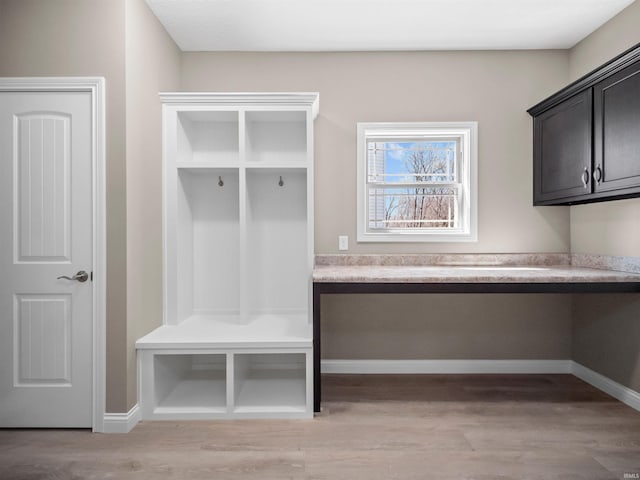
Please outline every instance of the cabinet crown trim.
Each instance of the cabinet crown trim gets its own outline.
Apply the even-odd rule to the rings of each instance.
[[[532,116],[536,116],[574,95],[591,87],[605,78],[625,68],[635,62],[640,60],[640,43],[639,43],[597,68],[530,108],[526,111]]]
[[[247,93],[237,92],[214,93],[204,92],[161,92],[159,95],[163,103],[168,105],[175,104],[186,105],[184,104],[210,105],[225,105],[237,107],[270,106],[291,106],[312,107],[314,118],[318,115],[319,92],[313,92],[256,93],[252,92]]]

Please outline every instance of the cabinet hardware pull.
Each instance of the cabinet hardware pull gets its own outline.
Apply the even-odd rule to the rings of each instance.
[[[581,176],[581,180],[583,184],[583,188],[584,186],[586,188],[588,184],[590,176],[589,173],[588,168],[585,167],[585,168]]]
[[[598,165],[594,171],[593,175],[594,179],[597,184],[601,184],[600,183],[602,179],[602,169],[600,165]]]
[[[219,178],[218,184],[221,188],[224,184],[224,183],[220,175]]]
[[[281,188],[284,184],[284,182],[282,176],[280,176],[278,184]]]

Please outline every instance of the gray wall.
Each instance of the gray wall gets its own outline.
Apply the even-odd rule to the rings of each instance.
[[[126,7],[126,157],[127,225],[127,320],[126,350],[127,370],[126,394],[128,410],[137,403],[137,385],[135,341],[162,324],[162,211],[161,207],[162,191],[162,130],[161,105],[158,92],[179,90],[181,52],[143,0],[126,0]],[[121,383],[118,388],[124,388],[125,384]]]
[[[573,360],[615,381],[636,391],[640,391],[640,294],[621,294],[619,295],[578,295],[574,296],[573,315]]]
[[[525,109],[567,84],[568,54],[564,51],[328,53],[183,53],[182,88],[187,91],[320,91],[320,113],[315,126],[315,253],[337,253],[337,235],[350,235],[350,253],[517,252],[569,252],[569,208],[532,208],[532,122]],[[323,313],[323,354],[325,358],[376,359],[384,358],[570,358],[570,297],[547,297],[544,302],[527,296],[405,296],[327,296]],[[473,120],[479,121],[479,242],[459,244],[356,244],[356,123],[360,121],[438,121]]]
[[[430,295],[388,294],[384,295],[335,295],[323,297],[322,337],[323,357],[330,359],[496,359],[571,359],[571,304],[569,296],[552,294],[436,294]]]
[[[569,248],[569,223],[568,208],[532,208],[532,173],[531,162],[532,124],[526,109],[565,84],[567,77],[567,53],[563,51],[519,51],[515,52],[409,52],[375,53],[189,53],[183,54],[182,89],[188,91],[320,91],[320,113],[315,125],[316,156],[315,247],[317,253],[337,253],[337,236],[343,234],[350,235],[351,253],[432,252],[567,252]],[[356,123],[382,121],[455,121],[476,119],[479,123],[479,239],[478,243],[402,244],[356,244]]]
[[[87,0],[80,2],[73,0],[2,0],[0,4],[0,76],[104,76],[106,80],[106,139],[107,269],[107,411],[122,412],[127,405],[126,391],[123,387],[126,376],[126,307],[127,289],[126,266],[126,233],[125,150],[125,47],[124,1]]]
[[[575,297],[573,317],[573,359],[591,369],[635,390],[640,392],[640,295],[601,296],[585,295]],[[575,253],[590,253],[640,257],[640,198],[570,207],[571,231],[571,251]],[[569,53],[569,80],[576,79],[627,49],[640,42],[640,2],[636,1],[619,14],[574,47]]]
[[[640,199],[632,199],[571,207],[571,248],[573,253],[594,253],[606,255],[640,256]],[[569,80],[572,81],[587,73],[622,52],[640,42],[640,1],[636,1],[569,51]]]
[[[0,76],[104,76],[106,80],[107,222],[107,403],[107,412],[127,412],[136,402],[135,339],[161,323],[161,258],[160,203],[161,127],[160,106],[157,91],[167,89],[179,89],[180,52],[142,0],[1,0],[0,5]],[[147,204],[146,197],[154,200]]]

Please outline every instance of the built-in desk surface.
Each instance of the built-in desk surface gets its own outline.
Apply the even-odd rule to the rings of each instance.
[[[350,265],[322,265],[314,267],[313,278],[314,283],[454,283],[616,283],[624,282],[640,283],[640,274],[563,265],[551,266],[525,265],[484,265],[454,266],[432,265],[428,266]]]
[[[348,293],[539,293],[640,293],[640,259],[633,257],[608,257],[592,255],[550,254],[502,254],[484,255],[463,254],[457,255],[318,255],[313,273],[314,398],[314,411],[320,411],[321,307],[320,295]]]

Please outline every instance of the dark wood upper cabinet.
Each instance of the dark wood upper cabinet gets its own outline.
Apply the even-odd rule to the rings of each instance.
[[[595,192],[620,191],[640,187],[640,61],[633,65],[606,79],[594,86],[594,168],[593,175]]]
[[[584,203],[634,197],[640,197],[640,45],[638,45],[528,110],[533,118],[534,131],[533,160],[534,176],[533,205],[562,205]]]
[[[561,199],[580,197],[591,193],[590,176],[592,160],[591,153],[592,98],[591,91],[587,90],[576,95],[542,113],[534,118],[534,203],[552,202]]]

